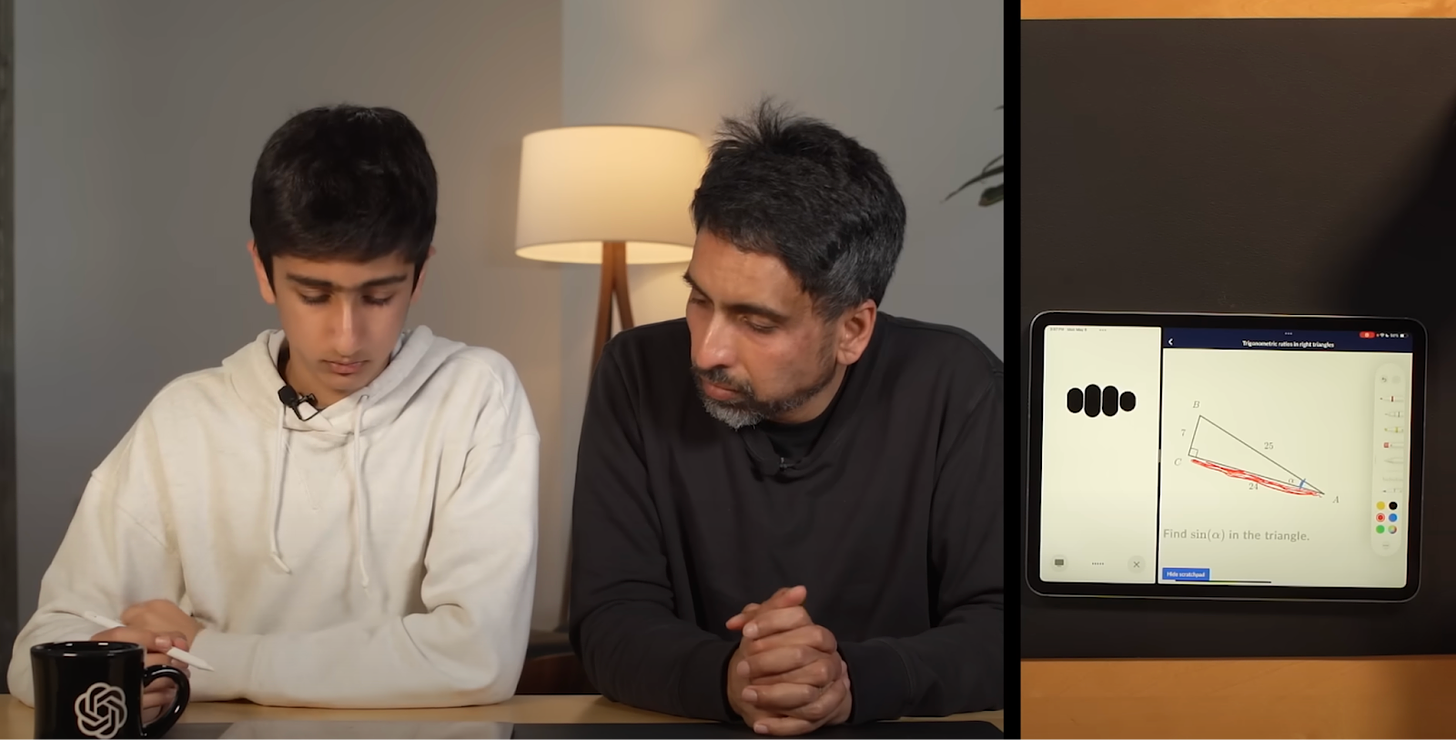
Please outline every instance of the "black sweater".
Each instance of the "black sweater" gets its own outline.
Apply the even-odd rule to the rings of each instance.
[[[866,351],[850,370],[816,444],[806,457],[785,467],[764,432],[752,426],[736,432],[705,412],[691,376],[689,333],[684,319],[649,325],[622,333],[608,343],[592,381],[580,443],[573,509],[571,639],[595,688],[612,700],[675,715],[724,721],[736,720],[726,697],[727,664],[741,637],[723,624],[749,602],[761,602],[782,586],[806,585],[808,616],[834,633],[849,670],[853,697],[852,722],[1004,708],[1003,572],[1004,365],[981,343],[963,330],[881,315]]]

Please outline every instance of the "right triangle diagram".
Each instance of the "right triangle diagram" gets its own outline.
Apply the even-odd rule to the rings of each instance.
[[[1294,495],[1323,496],[1322,492],[1301,476],[1285,467],[1256,448],[1205,417],[1199,416],[1187,455],[1193,463],[1236,479],[1245,480],[1270,489]]]

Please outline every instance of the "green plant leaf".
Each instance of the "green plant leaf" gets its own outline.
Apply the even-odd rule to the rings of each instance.
[[[985,166],[979,175],[969,180],[947,196],[943,201],[944,202],[975,183],[1003,173],[1004,166],[992,166],[1003,160],[1004,155],[998,155]],[[1001,202],[1003,198],[1004,185],[996,185],[984,191],[979,205],[986,206]],[[1004,104],[996,106],[996,110],[1004,110]]]
[[[955,190],[942,201],[948,200],[963,190],[976,183],[1003,173],[1004,165],[992,167],[988,164],[988,169],[984,169],[982,173],[969,180]],[[997,156],[998,160],[1002,157]]]
[[[1003,194],[1004,184],[999,184],[984,191],[980,200],[979,205],[984,206],[989,206],[1003,201]]]

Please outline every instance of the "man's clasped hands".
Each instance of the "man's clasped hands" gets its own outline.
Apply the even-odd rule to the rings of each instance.
[[[781,589],[761,604],[752,603],[726,622],[727,629],[741,632],[742,640],[728,663],[727,697],[732,707],[757,733],[783,736],[804,734],[825,725],[843,724],[850,718],[852,701],[848,668],[839,653],[835,637],[827,628],[815,624],[804,607],[808,589],[802,586]]]

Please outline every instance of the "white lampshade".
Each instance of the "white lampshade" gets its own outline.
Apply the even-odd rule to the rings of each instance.
[[[520,257],[546,261],[591,264],[602,262],[602,241],[625,241],[628,264],[657,264],[690,261],[694,232],[689,207],[707,162],[707,152],[702,142],[692,133],[653,127],[625,126],[579,126],[534,132],[523,138],[515,248]]]

